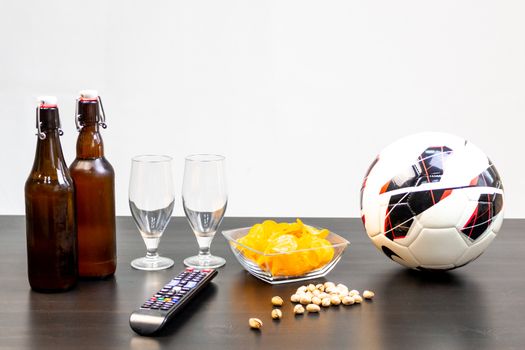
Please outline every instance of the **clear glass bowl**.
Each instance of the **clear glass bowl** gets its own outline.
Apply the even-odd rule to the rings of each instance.
[[[344,251],[351,242],[336,234],[331,232],[324,238],[330,242],[334,252],[332,259],[322,266],[318,268],[299,275],[273,275],[268,262],[275,261],[284,261],[281,259],[289,259],[289,261],[293,261],[298,258],[300,254],[316,253],[314,251],[327,248],[314,248],[304,249],[286,253],[275,253],[269,254],[256,250],[238,242],[238,239],[245,236],[249,231],[251,227],[247,227],[224,231],[222,233],[229,242],[230,247],[233,253],[241,265],[252,275],[262,280],[271,284],[276,284],[300,281],[318,278],[324,276],[330,272],[341,258]],[[246,253],[247,251],[253,258],[247,258]],[[255,260],[262,260],[261,267]]]

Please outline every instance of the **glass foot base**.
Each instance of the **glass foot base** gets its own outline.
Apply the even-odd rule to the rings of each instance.
[[[174,260],[164,257],[160,257],[153,259],[145,257],[135,259],[131,262],[131,266],[136,269],[140,270],[153,271],[167,269],[174,265]]]
[[[184,264],[189,267],[202,268],[218,268],[226,264],[226,262],[224,258],[219,257],[211,255],[206,257],[199,256],[193,256],[185,259]]]

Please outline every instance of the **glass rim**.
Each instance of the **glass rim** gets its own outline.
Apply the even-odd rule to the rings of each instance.
[[[225,160],[225,156],[220,155],[216,154],[192,154],[185,157],[186,162],[187,161],[194,162],[212,162],[221,161]]]
[[[164,155],[149,154],[146,154],[142,155],[132,156],[132,162],[157,163],[171,161],[174,159],[170,156]]]

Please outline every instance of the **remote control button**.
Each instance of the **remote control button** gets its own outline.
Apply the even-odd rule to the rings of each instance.
[[[194,271],[194,268],[190,267],[187,267],[185,270],[185,271],[190,272]]]
[[[184,290],[185,288],[189,290],[189,289],[194,288],[197,284],[197,282],[191,281],[187,283],[183,289]]]
[[[207,273],[209,273],[213,270],[209,269],[203,269],[202,272]]]

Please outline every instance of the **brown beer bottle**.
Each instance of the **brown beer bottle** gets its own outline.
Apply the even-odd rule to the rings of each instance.
[[[59,114],[55,96],[39,98],[36,123],[38,139],[35,158],[32,170],[25,184],[26,228],[28,272],[28,277],[31,288],[37,291],[50,292],[68,290],[76,284],[78,277],[77,254],[77,235],[75,217],[75,193],[73,180],[65,163],[59,137],[62,133],[60,126]]]
[[[99,131],[99,126],[106,127],[104,110],[97,92],[92,90],[81,91],[77,104],[76,122],[79,133],[76,149],[76,158],[70,166],[70,171],[75,183],[78,235],[79,273],[80,277],[101,278],[113,275],[116,268],[116,227],[114,189],[114,169],[104,156],[103,140]]]

